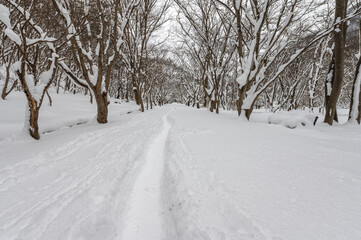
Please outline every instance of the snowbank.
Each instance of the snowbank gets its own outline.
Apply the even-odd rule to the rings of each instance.
[[[307,113],[299,111],[293,111],[291,112],[282,112],[271,114],[268,118],[269,125],[270,124],[282,125],[284,126],[293,129],[299,126],[310,126],[315,125],[318,120],[319,117],[315,114]]]

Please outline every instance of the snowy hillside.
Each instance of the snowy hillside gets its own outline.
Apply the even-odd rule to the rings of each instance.
[[[45,102],[40,114],[41,140],[37,141],[19,134],[22,128],[23,111],[25,102],[23,95],[14,93],[5,101],[0,101],[0,111],[8,113],[0,117],[0,240],[25,239],[74,239],[99,240],[122,239],[127,240],[162,239],[253,240],[257,239],[288,240],[359,240],[361,236],[361,151],[360,147],[361,131],[359,127],[348,125],[331,127],[321,124],[290,129],[281,125],[268,124],[268,114],[255,112],[253,121],[249,122],[237,118],[235,113],[222,111],[220,115],[213,115],[205,109],[196,109],[176,104],[169,105],[140,113],[134,103],[111,103],[109,123],[101,126],[94,121],[95,110],[88,97],[68,94],[54,95],[52,108]]]

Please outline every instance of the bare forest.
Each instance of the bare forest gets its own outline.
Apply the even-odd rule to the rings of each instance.
[[[337,108],[349,109],[349,121],[360,123],[361,116],[359,71],[360,65],[360,6],[358,1],[286,0],[281,1],[215,0],[162,1],[158,0],[90,1],[44,0],[1,0],[1,46],[0,53],[2,100],[14,91],[21,91],[25,94],[28,104],[27,122],[30,135],[39,140],[38,123],[39,111],[45,98],[51,99],[48,89],[53,88],[58,92],[80,93],[89,96],[89,103],[97,105],[97,121],[102,124],[107,123],[109,98],[114,98],[136,102],[142,112],[159,105],[176,102],[199,108],[207,108],[212,112],[219,113],[220,109],[237,111],[239,116],[250,119],[254,109],[265,109],[272,112],[301,109],[324,114],[324,121],[331,125],[338,120]]]
[[[0,0],[0,240],[302,240],[361,240],[361,0]]]

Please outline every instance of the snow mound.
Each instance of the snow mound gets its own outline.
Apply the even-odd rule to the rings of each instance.
[[[315,125],[319,117],[314,114],[295,111],[292,112],[282,112],[273,114],[268,117],[268,121],[270,125],[271,124],[282,125],[291,129],[293,129],[300,126],[310,126]]]

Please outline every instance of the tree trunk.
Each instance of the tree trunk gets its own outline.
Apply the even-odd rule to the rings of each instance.
[[[50,95],[46,89],[46,94],[48,98],[49,102],[49,105],[52,106],[52,100]]]
[[[216,101],[215,100],[211,100],[210,109],[211,112],[214,112],[214,109],[216,109]]]
[[[134,91],[134,95],[137,105],[141,106],[140,107],[141,112],[144,112],[144,105],[143,100],[141,95],[142,95],[140,91],[136,88],[134,88],[133,91]]]
[[[361,121],[361,88],[361,68],[361,56],[356,67],[356,71],[352,89],[352,94],[350,107],[349,118],[349,122],[353,122],[356,120],[359,125]]]
[[[361,55],[360,57],[361,51],[361,20],[359,20],[359,59],[356,68],[354,80],[352,89],[352,93],[350,106],[349,119],[348,119],[351,123],[355,121],[355,119],[359,125],[361,122],[361,70]]]
[[[149,94],[146,98],[146,109],[149,110]]]
[[[140,105],[139,98],[138,90],[135,88],[133,90],[134,94],[134,98],[136,102],[137,105]]]
[[[246,116],[247,120],[250,120],[250,117],[253,111],[253,108],[249,108],[251,109],[244,109],[245,113],[245,118]]]
[[[207,93],[205,90],[204,103],[204,107],[207,108],[208,108],[208,98]]]
[[[334,51],[335,60],[334,58],[335,63],[334,68],[335,69],[334,74],[334,78],[331,93],[329,97],[328,101],[326,105],[326,110],[324,122],[332,125],[334,120],[337,115],[337,103],[341,92],[344,75],[344,63],[345,57],[344,53],[345,49],[347,24],[346,22],[342,22],[336,26],[341,31],[334,31],[335,40]],[[346,16],[347,4],[348,0],[336,0],[335,20],[344,19]]]
[[[116,99],[120,99],[121,97],[121,86],[119,86],[117,90],[117,94]]]
[[[142,97],[141,96],[139,100],[140,102],[140,108],[141,112],[144,112],[145,111],[144,104]]]
[[[15,81],[9,91],[7,91],[9,80],[10,82],[10,66],[12,65],[10,65],[6,67],[6,75],[5,84],[2,90],[2,94],[1,97],[4,101],[5,99],[12,91],[16,86],[17,85],[17,81]]]
[[[152,94],[150,92],[150,109],[153,109]]]
[[[107,97],[107,93],[102,92],[104,93],[100,94],[97,94],[95,93],[94,92],[97,105],[97,119],[98,123],[103,124],[107,123],[108,111],[108,105],[109,103]]]
[[[28,110],[29,112],[28,125],[29,123],[28,128],[29,133],[35,140],[39,140],[40,138],[38,123],[39,109],[37,106],[37,102],[33,99],[29,99],[28,97]]]
[[[331,92],[335,77],[335,55],[333,54],[331,62],[329,67],[328,74],[325,84],[325,109],[326,109],[328,104],[329,104],[331,93]],[[336,109],[334,117],[334,121],[338,122],[337,109]]]
[[[58,77],[57,86],[57,91],[56,89],[58,95],[60,90],[61,77],[62,76]]]
[[[39,140],[40,138],[38,123],[39,109],[40,107],[31,94],[28,88],[28,86],[25,80],[25,71],[20,72],[19,70],[16,72],[19,78],[24,93],[27,100],[28,105],[26,111],[24,128],[28,130],[31,137],[32,137],[36,140]],[[22,70],[24,70],[26,65],[22,64]]]
[[[126,102],[129,102],[129,91],[127,86],[126,95],[125,93],[125,98]]]
[[[236,102],[238,114],[238,116],[240,116],[242,111],[243,101],[245,95],[246,89],[246,85],[244,86],[240,89],[239,87],[238,90],[238,98]]]
[[[89,91],[90,99],[90,103],[93,104],[93,95],[91,91]]]
[[[4,86],[2,90],[2,94],[1,96],[4,101],[7,95],[7,89],[10,77],[9,76],[10,71],[8,70],[10,70],[7,66],[6,71],[6,75],[5,82]]]
[[[64,92],[69,91],[70,90],[70,86],[71,82],[70,79],[67,78],[66,80],[65,89],[64,87]]]

